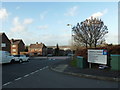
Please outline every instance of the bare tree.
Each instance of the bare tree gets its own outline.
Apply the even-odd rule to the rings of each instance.
[[[108,34],[108,30],[106,25],[104,25],[104,22],[100,19],[96,18],[92,18],[91,16],[91,19],[87,19],[84,21],[80,23],[76,23],[78,24],[72,28],[73,34],[74,32],[73,38],[74,36],[74,41],[78,43],[86,46],[87,48],[89,46],[90,47],[94,46],[95,48],[97,45],[97,44],[101,43],[105,40],[104,37],[107,32]]]

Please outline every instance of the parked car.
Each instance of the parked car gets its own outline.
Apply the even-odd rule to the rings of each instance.
[[[25,55],[12,55],[14,56],[14,60],[17,62],[22,63],[24,61],[28,61],[29,59],[30,58]]]
[[[0,51],[0,64],[9,63],[13,63],[15,61],[13,56],[11,56],[9,52],[5,51]]]
[[[109,68],[108,66],[104,65],[99,65],[99,69],[103,69],[101,70]]]
[[[71,54],[71,53],[66,56],[74,56],[74,54]]]

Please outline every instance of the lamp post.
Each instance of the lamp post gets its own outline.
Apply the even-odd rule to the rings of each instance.
[[[71,45],[72,57],[72,61],[73,59],[73,47],[72,49],[73,45],[73,35],[72,28],[72,24],[68,24],[66,25],[71,27]]]

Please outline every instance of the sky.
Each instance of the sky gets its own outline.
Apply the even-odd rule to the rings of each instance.
[[[4,2],[2,3],[2,7],[0,10],[0,20],[2,20],[2,29],[0,32],[5,32],[9,39],[13,39],[11,38],[18,39],[22,39],[26,45],[31,45],[29,44],[38,42],[41,43],[41,42],[48,46],[54,46],[58,43],[60,45],[70,45],[71,37],[71,28],[77,24],[79,21],[79,23],[92,16],[95,17],[101,18],[101,20],[103,20],[105,25],[107,25],[109,34],[108,32],[105,37],[106,38],[106,42],[112,44],[110,43],[117,44],[118,42],[118,3],[116,2]],[[71,26],[67,26],[67,24],[71,24]]]

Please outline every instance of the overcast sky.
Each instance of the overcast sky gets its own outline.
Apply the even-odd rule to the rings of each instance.
[[[2,30],[1,32],[5,32],[9,38],[9,39],[13,38],[18,39],[23,39],[24,43],[28,45],[32,43],[41,42],[45,43],[45,45],[56,45],[57,43],[60,45],[68,45],[70,44],[71,32],[71,27],[68,27],[67,24],[71,24],[73,26],[77,24],[77,23],[85,20],[85,19],[91,17],[89,16],[97,17],[101,18],[104,22],[104,24],[108,26],[109,33],[105,36],[106,38],[106,42],[109,43],[114,43],[114,44],[118,43],[118,3],[116,2],[70,2],[3,2],[2,5],[2,9],[0,9],[0,19],[4,20],[3,21]]]

